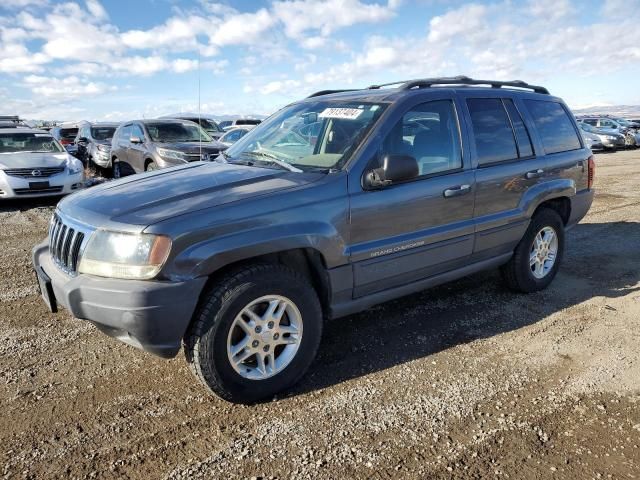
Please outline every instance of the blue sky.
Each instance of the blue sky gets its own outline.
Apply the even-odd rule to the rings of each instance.
[[[268,114],[287,103],[318,89],[355,87],[401,79],[463,74],[482,78],[519,79],[544,85],[575,108],[597,105],[640,104],[640,92],[636,86],[640,71],[640,0],[571,1],[562,0],[466,2],[435,0],[274,0],[270,1],[150,0],[0,0],[0,114],[19,114],[25,118],[115,120],[197,110],[199,81],[202,111],[212,114]]]

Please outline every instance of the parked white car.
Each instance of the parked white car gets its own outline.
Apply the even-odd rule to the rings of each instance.
[[[84,178],[84,169],[81,162],[67,153],[60,143],[48,132],[41,130],[22,128],[0,128],[0,199],[37,197],[53,195],[65,195],[83,187]]]

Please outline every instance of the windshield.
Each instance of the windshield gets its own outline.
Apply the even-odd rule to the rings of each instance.
[[[98,140],[108,140],[113,138],[116,128],[117,127],[91,127],[91,135],[93,139]]]
[[[592,126],[588,124],[583,122],[579,122],[578,124],[582,130],[586,131],[587,132],[594,132],[596,129]]]
[[[211,142],[212,138],[199,126],[193,123],[181,123],[173,122],[159,123],[147,123],[146,127],[153,142],[164,142],[168,143],[175,142]]]
[[[77,136],[79,128],[63,128],[61,129],[60,130],[60,137],[62,138],[69,139],[73,139]]]
[[[261,158],[267,163],[269,158],[285,162],[303,170],[316,168],[327,169],[340,168],[357,148],[385,109],[386,104],[318,100],[289,106],[274,115],[251,131],[226,151],[227,161],[256,161]]]
[[[208,132],[220,132],[219,128],[218,127],[214,121],[203,118],[200,118],[199,121],[200,126]],[[197,120],[196,123],[198,123]]]
[[[13,132],[0,134],[0,153],[35,152],[45,152],[60,153],[65,152],[63,148],[51,135],[44,133],[23,133]]]

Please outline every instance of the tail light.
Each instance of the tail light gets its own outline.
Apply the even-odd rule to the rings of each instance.
[[[595,162],[594,157],[593,155],[588,158],[588,187],[590,190],[593,186],[595,173]]]
[[[62,145],[68,145],[72,144],[72,141],[67,139],[61,139],[60,142]]]

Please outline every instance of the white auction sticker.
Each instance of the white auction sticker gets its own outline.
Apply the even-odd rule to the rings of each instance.
[[[363,110],[355,108],[327,108],[317,116],[320,118],[331,118],[342,119],[355,120],[362,114]]]

